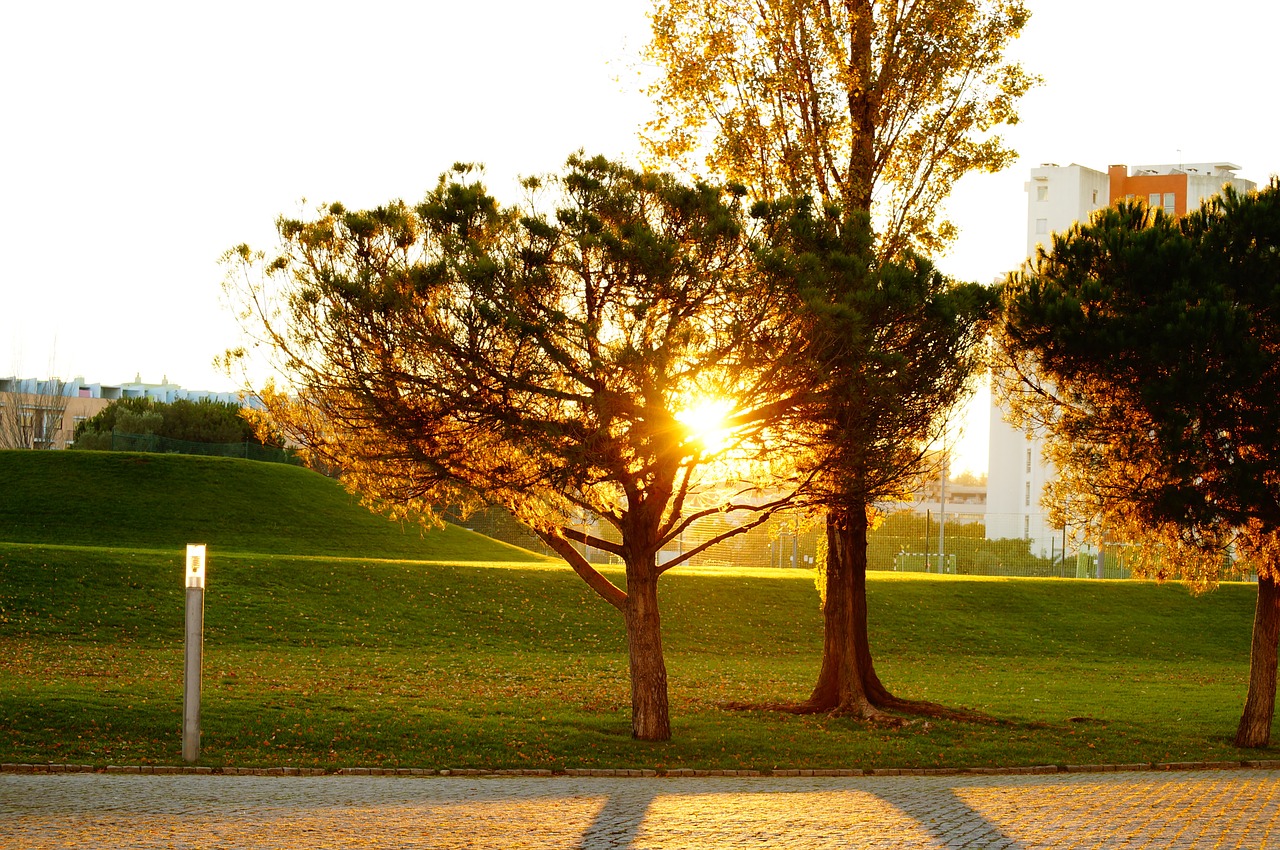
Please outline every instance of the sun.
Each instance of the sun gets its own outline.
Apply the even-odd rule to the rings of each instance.
[[[697,400],[694,404],[675,414],[675,418],[688,430],[688,441],[698,443],[705,453],[714,455],[725,449],[729,444],[731,437],[731,429],[726,426],[726,419],[733,409],[733,401],[721,398],[705,398]]]

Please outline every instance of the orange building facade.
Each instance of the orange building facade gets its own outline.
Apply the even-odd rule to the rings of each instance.
[[[1125,165],[1113,165],[1108,167],[1108,177],[1111,205],[1123,200],[1144,200],[1152,209],[1163,209],[1167,214],[1184,215],[1188,207],[1188,174],[1184,172],[1162,173],[1141,172],[1130,176]]]

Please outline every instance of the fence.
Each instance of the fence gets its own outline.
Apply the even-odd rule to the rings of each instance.
[[[942,533],[942,559],[938,553],[938,519],[904,510],[886,515],[868,534],[868,566],[869,570],[995,576],[1099,578],[1097,548],[1070,548],[1065,554],[1056,539],[1045,542],[1044,553],[1034,552],[1032,539],[988,539],[984,522],[948,520]],[[811,518],[783,512],[756,529],[736,535],[694,556],[689,563],[699,567],[758,567],[813,568],[825,532],[821,517]],[[468,518],[463,524],[485,535],[546,554],[552,553],[528,530],[498,508]],[[718,515],[696,523],[659,555],[664,562],[696,547],[733,526],[733,520]],[[1126,546],[1111,543],[1102,550],[1102,578],[1129,578],[1128,553]],[[594,563],[619,563],[618,557],[595,547],[578,547]],[[584,520],[582,530],[617,540],[612,528]]]
[[[150,434],[143,435],[123,433],[113,430],[111,434],[110,447],[112,451],[124,451],[232,457],[269,462],[299,464],[300,460],[294,452],[249,441],[225,443],[209,443],[181,440]]]

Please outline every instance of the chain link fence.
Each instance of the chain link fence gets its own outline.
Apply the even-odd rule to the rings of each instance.
[[[1058,538],[1042,544],[1049,551],[1033,552],[1034,540],[1023,538],[988,539],[985,522],[971,518],[948,518],[942,530],[941,553],[937,517],[906,510],[886,513],[868,535],[868,566],[870,570],[962,575],[1128,579],[1129,546],[1111,543],[1101,551],[1102,570],[1099,576],[1099,550],[1095,547],[1069,547],[1064,554]],[[738,534],[693,556],[690,566],[736,568],[748,567],[813,568],[825,535],[822,518],[783,512],[757,528]],[[528,529],[497,508],[468,517],[462,524],[484,535],[548,555],[553,554]],[[692,550],[718,534],[735,527],[732,519],[717,515],[694,524],[659,555],[664,562]],[[622,563],[619,557],[598,548],[578,546],[592,563]],[[587,520],[582,521],[581,530],[616,541],[612,527]]]
[[[268,462],[285,463],[297,465],[301,463],[298,455],[290,450],[267,446],[251,441],[224,443],[209,443],[181,440],[150,434],[131,434],[112,430],[110,437],[110,450],[115,451],[124,451],[232,457]]]

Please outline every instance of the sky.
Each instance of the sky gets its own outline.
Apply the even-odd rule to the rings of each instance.
[[[233,390],[237,381],[215,369],[212,358],[237,342],[237,329],[221,293],[221,253],[240,243],[272,248],[274,218],[340,200],[350,208],[419,197],[456,161],[483,162],[494,191],[513,198],[516,176],[554,171],[576,149],[634,160],[639,127],[649,114],[639,54],[647,40],[649,0],[514,0],[333,3],[329,2],[0,3],[0,375],[80,377],[104,383],[165,378],[191,389]],[[989,282],[1023,260],[1027,170],[1045,162],[1091,166],[1226,160],[1242,165],[1241,176],[1261,183],[1280,170],[1273,47],[1280,24],[1280,4],[1225,0],[1213,3],[1029,0],[1033,18],[1010,52],[1044,82],[1021,102],[1021,122],[1004,133],[1021,158],[1004,173],[966,177],[948,207],[962,234],[938,265],[956,278]],[[956,469],[985,470],[986,397],[979,395],[958,450]]]

